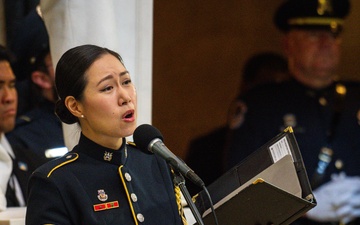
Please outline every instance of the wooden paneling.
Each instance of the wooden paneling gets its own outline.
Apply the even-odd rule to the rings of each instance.
[[[210,0],[206,1],[160,0],[154,0],[154,7],[153,72],[153,124],[163,133],[166,145],[176,154],[181,157],[185,156],[188,144],[191,139],[225,123],[228,107],[231,101],[235,97],[240,80],[241,71],[245,60],[253,54],[262,51],[272,50],[281,53],[280,39],[281,35],[272,22],[273,12],[281,1],[277,0],[266,1],[232,0],[220,1]],[[340,72],[344,78],[358,79],[360,68],[360,34],[359,23],[360,1],[353,1],[352,11],[348,19],[344,33],[343,56]]]

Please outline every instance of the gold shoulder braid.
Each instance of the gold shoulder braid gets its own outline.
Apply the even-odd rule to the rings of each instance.
[[[184,225],[188,225],[187,221],[185,216],[183,207],[181,203],[181,192],[180,187],[175,184],[174,185],[174,189],[176,200],[176,201],[178,208],[179,214],[181,217],[183,224]],[[173,173],[174,176],[174,172],[171,168],[171,172]]]

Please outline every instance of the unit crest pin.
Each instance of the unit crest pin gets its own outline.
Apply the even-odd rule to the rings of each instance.
[[[104,189],[99,189],[98,192],[98,196],[97,196],[100,201],[106,201],[108,199],[108,195],[105,193]]]

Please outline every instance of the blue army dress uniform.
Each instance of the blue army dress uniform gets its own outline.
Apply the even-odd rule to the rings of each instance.
[[[22,159],[19,163],[22,163],[24,167],[31,172],[41,165],[55,158],[50,155],[46,156],[47,151],[57,148],[65,148],[61,122],[54,113],[54,103],[44,100],[39,106],[28,112],[18,117],[16,121],[16,125],[14,130],[7,134],[7,138],[12,147],[17,158]],[[61,152],[65,154],[67,150]]]
[[[125,144],[125,138],[122,147],[117,151],[100,146],[82,135],[78,143],[73,150],[62,157],[47,163],[36,170],[31,177],[29,184],[29,204],[27,210],[26,224],[30,225],[47,224],[85,224],[89,225],[112,224],[122,224],[177,225],[182,224],[176,200],[170,171],[166,162],[155,155],[141,151],[134,146]]]

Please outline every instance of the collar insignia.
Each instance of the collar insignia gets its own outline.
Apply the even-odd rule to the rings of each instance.
[[[104,156],[105,157],[103,157],[105,161],[111,161],[112,159],[112,155],[114,154],[110,152],[106,152],[105,150]]]

